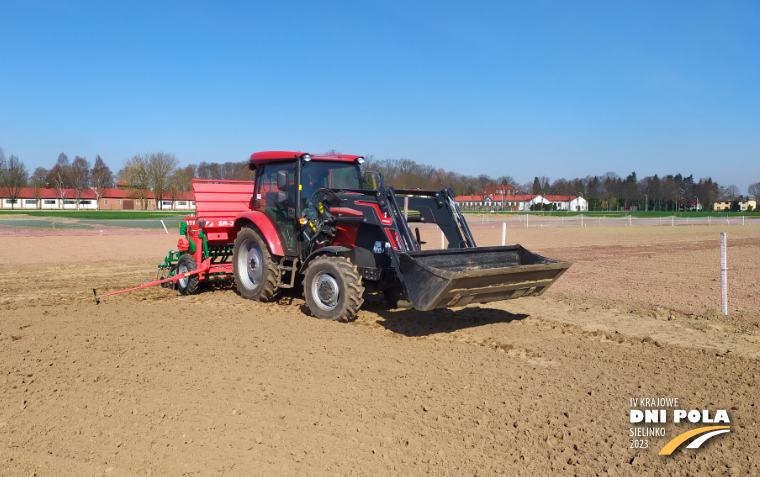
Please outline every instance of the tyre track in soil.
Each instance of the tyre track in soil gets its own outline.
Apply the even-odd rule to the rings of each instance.
[[[167,289],[153,288],[104,299],[100,306],[93,303],[91,287],[108,292],[152,280],[155,263],[122,262],[109,264],[85,263],[0,269],[0,344],[0,463],[9,475],[246,475],[528,474],[626,475],[638,473],[757,475],[758,413],[753,400],[758,384],[758,360],[747,349],[705,346],[711,342],[755,337],[754,327],[708,315],[696,318],[653,307],[629,307],[575,294],[561,294],[432,314],[388,309],[378,298],[370,296],[354,324],[339,324],[307,317],[303,299],[291,293],[270,304],[249,303],[227,288],[184,298]],[[686,408],[727,408],[732,421],[732,433],[712,440],[698,452],[681,450],[668,459],[655,455],[668,439],[654,439],[649,450],[629,450],[627,417],[629,397],[679,397]],[[691,333],[680,341],[670,338],[685,330]],[[669,437],[681,430],[666,424]]]

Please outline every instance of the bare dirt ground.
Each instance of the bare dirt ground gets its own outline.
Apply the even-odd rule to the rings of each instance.
[[[284,294],[274,305],[248,302],[228,288],[210,289],[189,298],[160,287],[93,301],[92,287],[104,293],[153,280],[156,265],[176,243],[177,235],[0,237],[0,474],[5,475],[593,475],[671,474],[676,475],[760,475],[757,390],[760,383],[759,268],[760,228],[729,226],[570,229],[508,229],[508,241],[553,258],[576,262],[545,296],[431,313],[389,309],[381,299],[369,295],[356,323],[340,324],[311,318],[299,293]],[[649,437],[647,449],[630,449],[630,398],[678,397],[681,409],[727,409],[732,432],[710,439],[698,451],[681,447],[669,458],[656,454],[675,435],[706,424],[664,424],[668,437]],[[720,316],[718,234],[721,230],[729,233],[730,316]],[[474,226],[479,245],[498,245],[502,230],[489,226]],[[422,230],[431,247],[441,242],[435,231]]]

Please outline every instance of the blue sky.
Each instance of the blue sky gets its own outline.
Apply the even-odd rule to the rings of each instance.
[[[741,193],[760,176],[760,2],[656,1],[395,2],[391,1],[227,2],[53,2],[0,0],[0,148],[21,158],[31,172],[36,166],[51,167],[60,152],[93,160],[98,153],[115,172],[134,154],[156,151],[174,152],[183,164],[246,159],[253,151],[291,149],[320,153],[330,149],[385,158],[406,158],[467,174],[511,175],[523,183],[540,174],[555,179],[636,171],[639,176],[680,172],[739,186]]]

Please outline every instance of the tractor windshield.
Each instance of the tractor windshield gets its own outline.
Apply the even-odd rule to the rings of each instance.
[[[359,165],[355,163],[327,161],[317,161],[313,160],[304,164],[302,170],[302,187],[303,215],[306,217],[316,217],[316,210],[310,199],[316,190],[320,188],[341,189],[350,189],[359,190],[363,189],[363,185],[361,173]]]
[[[304,197],[309,198],[311,194],[307,195],[307,190],[312,192],[319,188],[342,189],[363,189],[360,169],[358,164],[346,162],[320,161],[313,160],[304,164],[302,171],[302,180],[304,193]]]

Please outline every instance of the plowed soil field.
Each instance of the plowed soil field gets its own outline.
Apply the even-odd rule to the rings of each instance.
[[[299,291],[283,293],[275,304],[245,301],[231,287],[208,288],[189,298],[159,286],[103,299],[97,306],[91,293],[114,291],[153,280],[156,266],[176,243],[177,235],[7,237],[0,239],[0,474],[4,476],[89,475],[624,475],[760,475],[758,404],[760,344],[760,226],[509,229],[507,241],[549,257],[573,261],[574,265],[544,296],[428,313],[389,308],[379,296],[368,295],[357,320],[347,325],[311,318]],[[730,432],[707,440],[698,450],[680,446],[670,457],[657,454],[675,435],[712,423],[672,422],[673,409],[728,412]],[[666,424],[630,424],[630,410],[656,408],[631,404],[631,399],[678,399],[678,406],[655,406],[668,411]],[[728,232],[729,316],[720,315],[719,234]],[[479,245],[499,245],[502,236],[499,224],[473,227]],[[631,428],[664,428],[664,435],[631,437]],[[437,231],[422,230],[426,247],[441,244]]]

